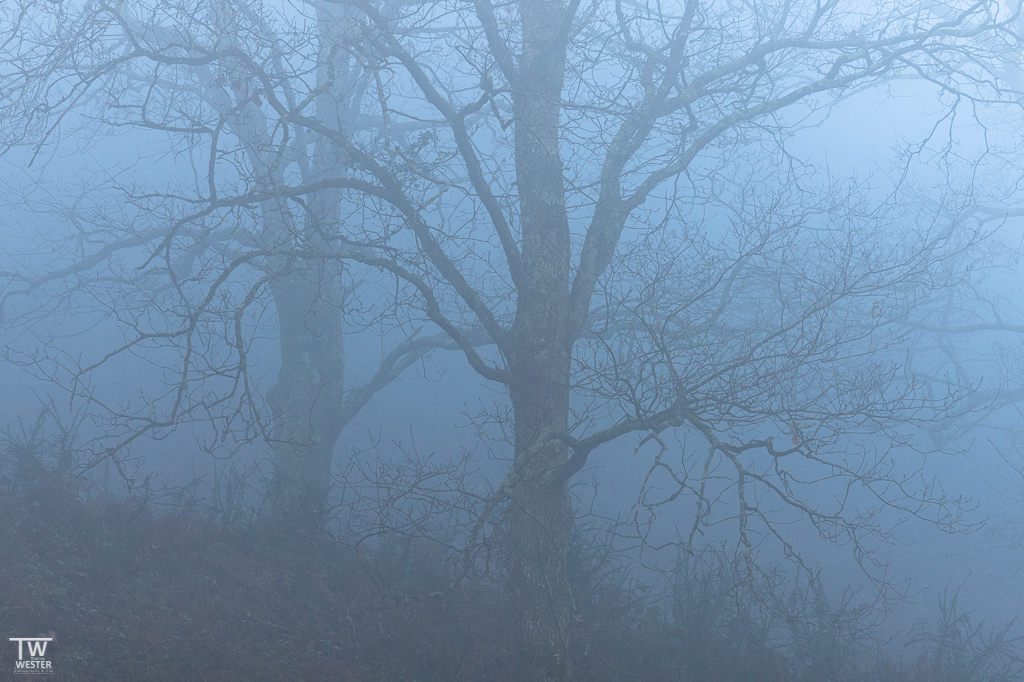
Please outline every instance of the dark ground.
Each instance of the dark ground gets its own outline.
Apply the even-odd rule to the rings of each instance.
[[[0,460],[9,469],[0,478],[0,631],[4,646],[0,680],[10,678],[15,646],[6,639],[54,634],[54,678],[16,676],[24,680],[365,680],[370,681],[511,680],[510,609],[500,589],[500,574],[454,580],[462,561],[429,541],[391,538],[364,543],[358,550],[336,542],[303,540],[250,525],[232,528],[196,511],[158,510],[143,498],[83,497],[70,482],[37,462],[27,468],[19,464],[10,458]],[[571,572],[578,611],[575,660],[579,680],[723,681],[926,680],[930,682],[1021,679],[1017,645],[1010,632],[975,627],[950,599],[942,622],[922,625],[915,645],[897,662],[898,646],[880,647],[854,608],[829,604],[806,589],[765,597],[746,588],[726,561],[692,563],[677,571],[660,592],[636,582],[594,534],[578,535]]]

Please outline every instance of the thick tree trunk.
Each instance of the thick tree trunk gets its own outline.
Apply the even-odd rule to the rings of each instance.
[[[344,405],[345,353],[342,312],[344,293],[341,264],[329,261],[285,263],[288,274],[271,284],[280,328],[281,369],[278,382],[267,395],[274,417],[273,440],[278,521],[289,527],[315,531],[321,526],[329,502],[334,448],[349,418]],[[351,113],[347,109],[358,73],[353,73],[342,45],[353,25],[343,9],[328,7],[318,9],[318,49],[316,113],[319,120],[330,127],[342,129]],[[313,250],[329,250],[337,233],[342,191],[329,188],[310,193],[300,237],[302,245]],[[305,180],[321,180],[342,175],[345,171],[336,144],[321,136],[315,136],[314,150],[304,171]]]
[[[570,623],[574,610],[566,572],[568,545],[574,519],[567,484],[553,482],[554,475],[566,461],[565,446],[548,436],[555,432],[564,432],[567,419],[567,386],[551,376],[562,373],[548,363],[537,362],[517,373],[517,387],[512,391],[515,414],[515,465],[516,481],[511,493],[509,552],[510,585],[516,613],[519,644],[517,678],[525,680],[566,680],[572,678],[569,651]]]
[[[341,323],[339,274],[324,273],[324,267],[308,266],[274,282],[272,287],[280,326],[281,367],[278,381],[266,395],[273,414],[272,444],[274,453],[276,521],[291,529],[313,531],[321,525],[328,501],[334,449],[344,424],[342,418],[344,351]]]
[[[574,608],[566,574],[567,551],[574,519],[567,483],[558,481],[557,473],[566,462],[568,452],[560,437],[568,427],[572,341],[568,304],[571,269],[570,239],[559,145],[559,126],[565,66],[565,11],[559,0],[524,0],[522,4],[523,44],[519,73],[514,88],[516,165],[522,228],[522,270],[509,364],[515,424],[515,460],[510,512],[509,567],[519,638],[519,678],[526,680],[568,680],[573,675],[569,652],[569,627]]]

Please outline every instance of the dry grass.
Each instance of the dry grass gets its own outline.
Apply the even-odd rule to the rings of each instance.
[[[452,570],[459,560],[425,540],[381,542],[359,553],[336,543],[301,541],[260,529],[236,530],[193,513],[157,513],[137,500],[82,500],[59,477],[40,470],[15,485],[0,475],[0,637],[31,636],[55,630],[58,680],[309,680],[395,681],[458,680],[511,680],[510,608],[492,582],[466,580],[453,587]],[[642,595],[609,549],[583,533],[575,546],[572,575],[578,611],[574,658],[582,681],[777,682],[832,680],[963,682],[964,666],[979,672],[970,680],[1020,680],[1016,644],[1007,631],[990,632],[971,626],[953,602],[943,623],[919,629],[920,655],[911,665],[887,659],[865,643],[858,628],[794,629],[764,611],[730,574],[728,564],[690,567],[670,590],[656,597]],[[821,613],[839,623],[843,614],[825,607]]]

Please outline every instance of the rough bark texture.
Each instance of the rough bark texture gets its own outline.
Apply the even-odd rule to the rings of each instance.
[[[510,577],[520,639],[519,678],[533,680],[563,680],[570,679],[569,628],[574,608],[566,574],[567,549],[574,519],[567,484],[556,481],[556,472],[566,463],[567,448],[556,436],[567,432],[572,341],[569,323],[570,241],[559,139],[560,105],[565,73],[564,10],[560,2],[549,0],[522,1],[523,45],[519,74],[514,89],[516,167],[521,211],[523,279],[518,296],[509,366],[515,422],[515,482],[511,494],[510,523]]]
[[[292,527],[315,529],[322,519],[330,488],[333,453],[344,423],[337,415],[342,404],[343,388],[344,347],[341,333],[340,286],[318,267],[309,266],[275,282],[272,287],[280,324],[282,364],[278,380],[267,396],[273,415],[273,439],[277,512],[278,520]]]

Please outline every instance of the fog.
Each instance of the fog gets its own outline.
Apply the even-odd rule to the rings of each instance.
[[[21,0],[0,6],[0,508],[0,615],[5,669],[79,679],[1024,680],[1018,618],[1024,608],[1024,352],[1021,19],[1013,3],[853,2],[394,2],[214,0]],[[18,638],[49,644],[49,653],[23,653]]]

